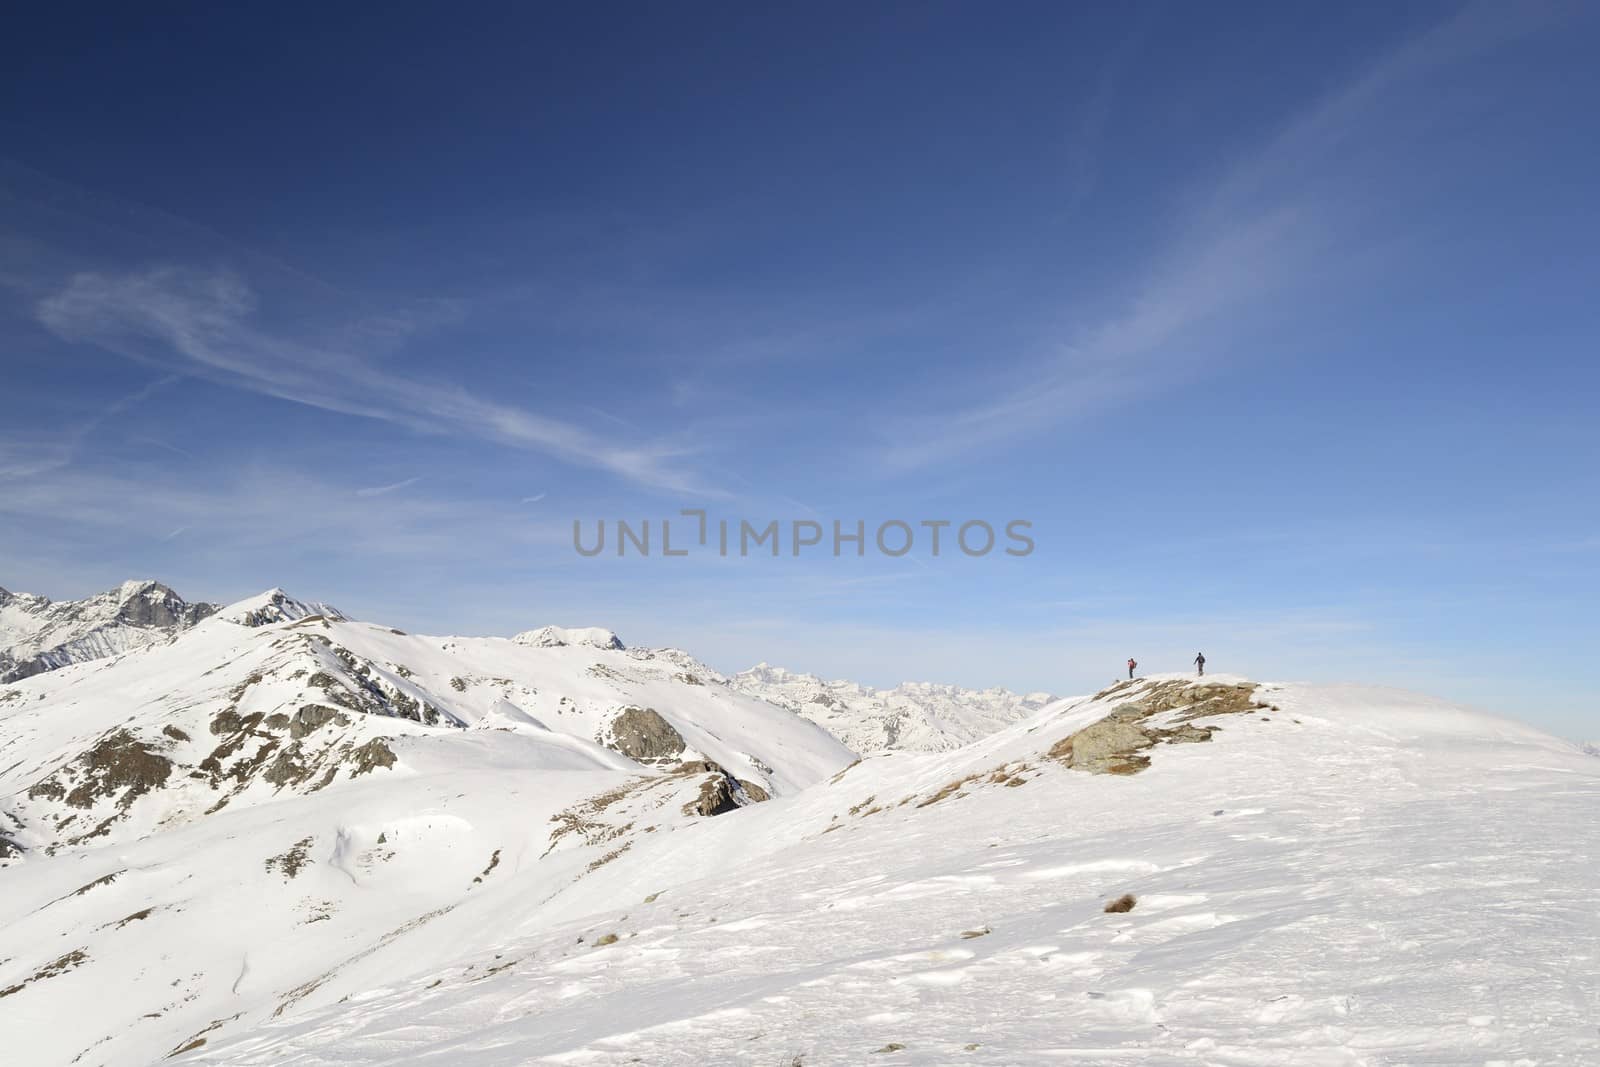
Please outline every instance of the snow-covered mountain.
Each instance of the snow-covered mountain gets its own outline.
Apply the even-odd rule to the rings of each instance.
[[[859,760],[812,722],[725,686],[683,651],[614,648],[614,635],[528,640],[422,637],[310,610],[268,622],[257,601],[224,609],[165,644],[0,685],[0,1024],[7,1063],[54,1064],[650,1064],[1206,1064],[1589,1063],[1600,1057],[1600,918],[1595,912],[1600,762],[1532,729],[1393,690],[1155,676],[1048,706],[962,748],[933,753],[893,751]]]
[[[79,601],[54,602],[42,596],[0,590],[0,682],[11,681],[78,662],[106,657],[167,640],[217,611],[216,604],[189,604],[166,586],[152,580],[125,582],[119,588]]]
[[[866,755],[891,750],[933,752],[957,749],[1033,714],[1059,698],[1046,693],[1016,694],[1002,688],[975,690],[935,683],[907,682],[890,689],[873,688],[848,681],[825,681],[817,675],[794,672],[763,663],[727,679],[732,688],[789,709],[828,730],[855,751]]]

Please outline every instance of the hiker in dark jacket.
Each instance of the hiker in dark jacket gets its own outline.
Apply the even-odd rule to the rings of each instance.
[[[1203,654],[1198,652],[1194,662],[1197,666],[1199,676],[1204,676],[1205,658]]]

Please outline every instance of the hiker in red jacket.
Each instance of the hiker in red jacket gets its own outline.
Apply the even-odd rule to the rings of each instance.
[[[1134,677],[1134,672],[1137,666],[1136,662],[1131,656],[1127,662],[1128,670],[1128,676],[1130,680]]]

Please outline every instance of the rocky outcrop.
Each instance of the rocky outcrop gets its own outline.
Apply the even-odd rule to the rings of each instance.
[[[713,816],[727,813],[754,803],[763,802],[769,799],[767,792],[759,786],[736,778],[717,768],[717,772],[709,776],[702,782],[698,796],[682,807],[685,814],[696,816]]]
[[[1213,724],[1197,724],[1195,720],[1257,711],[1269,705],[1256,699],[1256,683],[1190,683],[1186,679],[1151,683],[1137,680],[1120,683],[1096,695],[1095,700],[1106,700],[1126,692],[1131,699],[1116,705],[1110,714],[1053,744],[1047,757],[1087,773],[1130,775],[1146,769],[1151,763],[1149,751],[1160,744],[1208,742],[1218,727]]]
[[[686,804],[683,809],[685,814],[697,816],[713,816],[737,810],[741,806],[738,802],[734,784],[731,778],[721,774],[708,776],[702,784],[698,797]]]
[[[115,799],[119,808],[126,809],[140,796],[165,785],[172,772],[172,762],[152,749],[151,745],[121,728],[105,736],[76,760],[35,783],[28,791],[29,797],[59,799],[74,808],[86,809],[105,799]]]
[[[638,762],[651,765],[676,763],[686,749],[686,743],[680,733],[654,709],[630,705],[622,708],[607,728],[608,737],[602,739],[602,744]]]

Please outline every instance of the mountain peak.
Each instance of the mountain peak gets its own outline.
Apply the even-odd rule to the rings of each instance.
[[[545,648],[575,646],[586,646],[611,650],[622,650],[625,646],[613,631],[598,627],[579,627],[573,628],[553,626],[547,626],[522,632],[513,636],[513,642],[526,646]]]
[[[0,681],[17,680],[72,664],[106,657],[163,641],[197,623],[217,610],[215,604],[190,604],[167,586],[152,579],[127,580],[115,588],[81,600],[53,602],[43,595],[0,593],[0,603],[8,607],[6,618],[0,621]]]
[[[152,579],[135,579],[124,581],[115,593],[119,599],[124,601],[138,595],[156,592],[170,596],[176,596],[173,590],[156,580]]]
[[[254,627],[299,620],[311,615],[318,615],[342,621],[348,617],[329,604],[313,601],[303,601],[293,597],[280,587],[274,587],[261,593],[222,607],[216,613],[217,617],[239,625]]]

